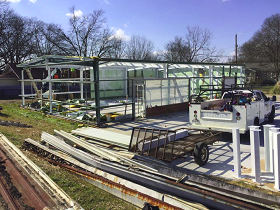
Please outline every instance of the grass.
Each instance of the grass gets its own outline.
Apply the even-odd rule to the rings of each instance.
[[[27,151],[23,151],[27,156],[49,175],[51,179],[55,181],[66,193],[76,201],[85,209],[136,209],[136,207],[98,188],[82,179],[76,175],[69,172],[59,167],[51,165],[46,161]],[[0,126],[0,132],[4,134],[8,139],[18,147],[20,147],[26,138],[30,138],[40,141],[41,132],[45,131],[52,134],[54,129],[60,129],[68,132],[78,127],[77,123],[70,122],[59,119],[57,119],[39,112],[31,111],[20,108],[20,101],[0,101],[0,105],[3,109],[0,116],[0,120],[6,120],[19,122],[33,126],[30,128],[23,128],[8,126]]]

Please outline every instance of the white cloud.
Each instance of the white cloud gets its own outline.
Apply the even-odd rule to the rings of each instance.
[[[17,3],[21,1],[21,0],[1,0],[1,2],[5,2],[6,1],[6,2]]]
[[[108,5],[110,5],[110,1],[108,0],[104,0],[104,3]]]
[[[73,18],[74,17],[78,17],[78,18],[83,16],[83,12],[80,10],[74,10],[74,13],[66,13],[66,16]]]
[[[120,39],[125,41],[129,41],[130,40],[130,36],[126,34],[124,30],[120,28],[116,28],[112,27],[112,29],[114,32],[113,36],[109,38],[115,38]]]
[[[0,0],[0,2],[4,2],[17,3],[21,2],[21,0]],[[37,2],[37,0],[29,0],[29,2],[33,3],[33,4]]]

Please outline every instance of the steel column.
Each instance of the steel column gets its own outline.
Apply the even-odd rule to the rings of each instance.
[[[99,82],[99,62],[97,61],[96,60],[93,64],[94,81],[95,100],[96,116],[96,122],[99,127],[101,121],[100,106],[100,99]]]
[[[49,112],[52,113],[52,103],[53,99],[52,88],[51,75],[51,71],[49,66],[48,65],[48,59],[46,59],[46,70],[48,71],[48,75],[49,91],[49,106],[50,104]]]
[[[24,83],[24,68],[21,72],[21,79],[22,79],[21,83],[21,87],[22,101],[22,106],[25,106],[25,98],[24,94],[25,96]]]
[[[132,120],[135,120],[136,114],[134,113],[136,113],[135,98],[134,88],[135,82],[134,84],[134,79],[130,81],[132,81]]]
[[[84,73],[83,68],[84,67],[80,68],[80,79],[81,83],[80,84],[80,98],[83,99],[84,99],[84,84],[82,83],[83,81],[83,71]]]

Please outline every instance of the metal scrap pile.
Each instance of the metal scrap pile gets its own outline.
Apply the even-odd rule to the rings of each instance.
[[[98,187],[103,189],[129,202],[133,200],[133,204],[139,207],[143,207],[147,203],[154,205],[163,207],[165,209],[182,209],[193,206],[205,209],[204,205],[179,200],[168,195],[157,192],[152,189],[141,186],[145,183],[151,182],[154,187],[156,182],[154,175],[150,175],[146,173],[158,174],[158,170],[131,159],[135,156],[122,147],[116,146],[114,150],[108,148],[109,143],[95,141],[91,141],[80,138],[64,131],[59,131],[55,130],[55,136],[43,131],[41,138],[42,142],[40,143],[31,139],[26,139],[23,148],[32,151],[45,158],[51,163],[57,165],[81,176]],[[170,203],[161,200],[164,196]],[[144,177],[142,173],[146,174]]]
[[[14,145],[3,135],[0,132],[0,189],[1,199],[0,208],[3,209],[74,209],[82,209],[81,206],[74,201],[58,186],[36,165],[30,160]]]
[[[267,207],[271,200],[264,204],[248,201],[243,194],[233,198],[229,190],[233,186],[229,186],[225,191],[223,188],[216,188],[218,182],[211,180],[212,185],[205,184],[209,181],[206,177],[196,174],[186,174],[173,168],[169,168],[166,164],[157,160],[135,155],[134,159],[134,153],[129,152],[121,145],[117,145],[117,138],[104,138],[105,134],[102,136],[96,133],[97,139],[89,139],[94,135],[80,129],[78,133],[83,133],[83,138],[75,136],[64,131],[54,131],[55,135],[43,132],[41,137],[42,143],[29,139],[25,140],[24,148],[37,153],[40,156],[45,158],[51,163],[64,168],[102,189],[139,207],[143,207],[149,203],[162,209],[207,209],[205,206],[218,209],[241,208],[251,209],[263,207]],[[122,140],[120,142],[125,145],[128,138],[119,136]],[[200,184],[203,179],[203,184]]]
[[[92,122],[96,121],[95,110],[95,102],[93,101],[87,101],[83,99],[70,99],[66,101],[53,101],[51,105],[52,105],[52,110],[55,115],[59,115],[78,120],[83,121],[87,121]],[[118,112],[110,111],[111,112],[101,114],[101,121],[105,122],[108,121],[120,120],[132,117],[129,115],[124,115]],[[30,107],[43,112],[48,112],[50,108],[50,102],[42,102],[45,100],[39,100],[35,102],[30,104]],[[101,100],[100,103],[101,107],[105,107],[115,105],[124,105],[127,103],[131,103],[131,101],[127,100],[111,100],[107,99],[109,100]]]

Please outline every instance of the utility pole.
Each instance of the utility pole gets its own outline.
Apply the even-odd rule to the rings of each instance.
[[[237,33],[235,36],[235,61],[237,65],[237,52],[238,48],[237,39]]]

